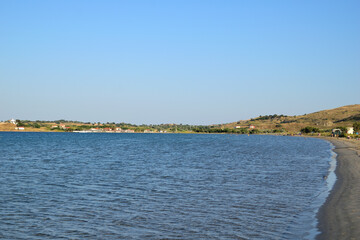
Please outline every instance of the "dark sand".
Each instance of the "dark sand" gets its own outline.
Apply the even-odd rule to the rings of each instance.
[[[319,222],[318,226],[321,233],[315,238],[318,240],[328,240],[337,239],[341,240],[350,239],[360,239],[360,155],[360,140],[354,140],[327,138],[325,139],[334,144],[335,148],[334,150],[337,154],[337,166],[335,171],[337,179],[331,192],[324,205],[320,209],[318,213],[318,218]]]

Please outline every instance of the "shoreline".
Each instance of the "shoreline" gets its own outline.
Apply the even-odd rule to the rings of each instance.
[[[336,177],[336,181],[325,202],[320,208],[317,214],[318,223],[317,226],[320,232],[316,237],[317,240],[333,239],[357,239],[360,235],[360,154],[360,141],[323,137],[321,138],[332,143],[336,147],[332,150],[337,154],[336,159],[337,165],[335,171]]]

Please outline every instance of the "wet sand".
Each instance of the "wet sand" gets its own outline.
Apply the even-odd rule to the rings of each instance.
[[[337,154],[337,166],[335,171],[337,178],[336,182],[331,192],[324,205],[320,209],[318,213],[318,218],[319,222],[318,226],[321,233],[316,238],[317,240],[346,239],[360,239],[360,140],[355,140],[324,138],[334,144],[335,148],[334,150]]]

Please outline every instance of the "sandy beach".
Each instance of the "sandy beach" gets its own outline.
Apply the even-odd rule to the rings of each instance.
[[[327,138],[325,139],[334,144],[337,157],[337,166],[335,171],[337,178],[336,182],[331,192],[324,205],[320,209],[318,213],[318,218],[319,222],[318,226],[321,233],[315,238],[319,240],[340,239],[360,239],[360,140],[354,140]]]

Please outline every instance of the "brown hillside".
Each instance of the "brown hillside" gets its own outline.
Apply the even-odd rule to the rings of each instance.
[[[354,105],[350,105],[328,110],[325,110],[309,114],[298,116],[268,116],[258,117],[253,119],[240,121],[223,125],[223,127],[232,128],[238,126],[247,128],[250,125],[254,125],[258,129],[264,130],[267,129],[284,129],[290,132],[298,132],[302,128],[307,126],[311,126],[316,127],[322,129],[330,129],[334,127],[341,126],[347,127],[352,126],[355,121],[360,121],[360,104],[356,104]],[[263,119],[267,117],[269,119]]]
[[[16,125],[6,122],[0,122],[0,131],[7,131],[30,132],[28,131],[35,132],[40,132],[47,131],[47,129],[45,128],[39,128],[25,127],[25,129],[23,130],[17,130],[15,129]]]
[[[340,122],[345,122],[350,123],[354,117],[355,120],[360,114],[360,104],[355,104],[357,105],[350,105],[337,108],[328,110],[325,110],[313,113],[307,115],[303,115],[301,119],[305,121],[312,121],[317,124],[319,125],[324,124],[324,122],[331,124],[332,122],[332,124]]]
[[[0,131],[14,131],[16,126],[16,125],[9,123],[1,122],[0,125]]]

